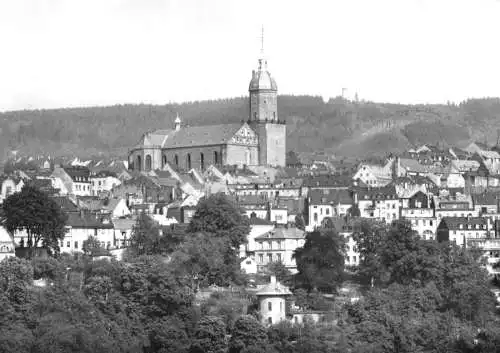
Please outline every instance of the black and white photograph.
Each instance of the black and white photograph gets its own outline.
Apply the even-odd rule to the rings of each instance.
[[[497,353],[500,345],[500,0],[0,0],[0,353]]]

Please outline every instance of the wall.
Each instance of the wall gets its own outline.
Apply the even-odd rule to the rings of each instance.
[[[171,165],[173,169],[185,170],[186,171],[190,169],[188,164],[187,157],[189,153],[191,157],[191,168],[202,169],[201,157],[201,153],[203,153],[203,168],[205,169],[212,165],[216,164],[214,152],[217,152],[217,165],[226,164],[226,155],[225,145],[215,145],[211,146],[190,147],[182,148],[163,149],[162,156],[166,157],[167,162]],[[175,162],[175,156],[178,156],[178,166]]]
[[[286,316],[286,301],[284,297],[261,296],[263,297],[259,297],[261,320],[262,324],[267,325],[279,323],[281,321],[285,320]],[[271,310],[269,310],[269,304],[271,304]]]
[[[263,121],[267,120],[278,119],[277,98],[277,92],[269,90],[261,90],[257,91],[250,92],[250,109],[249,118],[251,121],[258,120]]]
[[[246,165],[250,166],[259,164],[258,147],[256,146],[249,146],[228,144],[226,148],[226,157],[225,164],[230,165],[237,165],[241,166]]]
[[[161,151],[159,147],[144,147],[142,148],[133,150],[129,154],[129,169],[137,170],[142,171],[146,170],[146,158],[148,155],[151,156],[151,170],[161,169]],[[138,156],[141,160],[140,166],[138,169]]]

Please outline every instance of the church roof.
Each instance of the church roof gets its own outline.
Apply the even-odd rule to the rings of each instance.
[[[267,61],[260,59],[259,62],[259,69],[252,72],[252,78],[249,87],[249,91],[258,90],[270,90],[277,91],[277,85],[275,81],[267,70]],[[263,61],[264,61],[264,68],[262,67]]]
[[[156,131],[144,134],[141,140],[135,147],[137,149],[148,147],[175,148],[216,145],[227,144],[230,140],[242,126],[241,122],[233,124],[226,124],[199,126],[193,126],[183,127],[178,130],[156,130]]]
[[[163,148],[173,148],[199,146],[214,145],[226,144],[243,125],[239,123],[237,124],[226,124],[188,127],[184,127],[169,136],[164,143]]]

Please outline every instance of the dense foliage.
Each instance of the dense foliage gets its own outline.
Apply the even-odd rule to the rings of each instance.
[[[362,102],[353,102],[338,98],[326,102],[320,97],[283,95],[278,98],[280,117],[288,122],[287,148],[298,153],[324,151],[338,155],[361,156],[401,151],[410,145],[426,143],[455,145],[474,139],[496,143],[500,119],[500,100],[495,98],[469,100],[458,105],[411,105]],[[202,101],[159,106],[147,105],[118,105],[107,107],[97,107],[10,112],[0,114],[0,151],[4,151],[0,159],[6,159],[9,150],[15,150],[32,155],[38,154],[96,156],[102,153],[123,157],[131,146],[135,145],[143,132],[148,130],[172,128],[176,113],[179,113],[184,123],[190,125],[205,125],[231,123],[238,123],[248,118],[248,98],[243,97],[213,101]]]
[[[28,248],[42,246],[48,249],[53,253],[59,253],[59,242],[63,239],[66,232],[66,227],[67,215],[63,212],[58,204],[46,194],[34,187],[25,185],[20,192],[12,194],[2,204],[3,216],[2,223],[9,232],[23,231],[26,232],[27,240],[25,244]]]

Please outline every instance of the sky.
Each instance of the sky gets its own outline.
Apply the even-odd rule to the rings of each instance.
[[[326,99],[340,95],[344,87],[346,97],[381,102],[406,103],[435,103],[458,102],[468,98],[500,96],[500,0],[261,0],[0,0],[0,111],[136,103],[164,104],[168,103],[233,97],[247,95],[251,71],[256,68],[261,45],[261,28],[264,27],[264,48],[270,71],[276,80],[280,94],[319,95]]]

